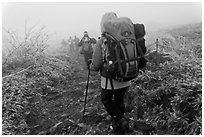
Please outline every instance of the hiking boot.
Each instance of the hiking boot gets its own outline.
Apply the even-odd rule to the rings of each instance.
[[[107,123],[109,124],[113,121],[113,117],[109,115],[109,116],[106,117]]]
[[[119,135],[120,134],[124,134],[120,132],[122,131],[121,130],[119,125],[116,121],[116,119],[112,117],[112,120],[110,125],[111,129],[112,130],[114,134]]]
[[[122,118],[117,118],[116,121],[120,128],[123,133],[125,133],[129,131],[129,124],[128,120],[124,117],[120,117]]]

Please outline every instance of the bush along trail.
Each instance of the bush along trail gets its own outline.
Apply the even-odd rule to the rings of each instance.
[[[84,100],[88,71],[84,66],[82,58],[79,58],[78,61],[72,59],[64,53],[60,53],[56,55],[43,56],[37,64],[20,73],[2,79],[2,134],[7,135],[9,134],[14,135],[24,134],[35,135],[103,135],[114,134],[110,125],[110,121],[100,99],[100,75],[96,72],[91,72],[90,77],[88,95],[84,120],[82,117],[84,104]],[[174,51],[168,53],[152,52],[148,52],[147,56],[148,62],[146,67],[137,78],[133,80],[129,91],[125,97],[126,112],[125,116],[129,119],[130,129],[126,134],[135,135],[148,135],[152,134],[163,135],[163,134],[172,135],[202,134],[202,73],[201,52],[198,44],[195,50],[194,48],[185,50],[185,48],[177,50],[177,47],[174,47]],[[172,45],[167,45],[166,47],[180,46],[177,43],[173,45],[169,42]]]

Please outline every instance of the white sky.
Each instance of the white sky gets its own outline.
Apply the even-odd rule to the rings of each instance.
[[[144,23],[147,30],[155,29],[159,27],[193,23],[202,22],[202,3],[194,2],[167,2],[163,3],[155,2],[152,3],[148,2],[141,3],[137,2],[133,2],[103,3],[96,2],[96,3],[81,2],[75,3],[47,3],[49,2],[43,3],[40,2],[36,3],[2,3],[2,24],[4,28],[9,29],[15,30],[18,32],[24,32],[25,20],[28,26],[32,26],[37,23],[39,27],[40,26],[45,25],[49,33],[56,34],[57,39],[67,38],[65,37],[77,35],[77,36],[82,37],[83,31],[86,30],[88,31],[90,36],[95,37],[100,36],[100,21],[103,14],[110,11],[114,11],[118,16],[126,16],[130,18],[135,23]]]

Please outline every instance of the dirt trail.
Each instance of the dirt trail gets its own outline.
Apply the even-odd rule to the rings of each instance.
[[[30,128],[31,134],[85,134],[82,132],[78,133],[78,130],[83,130],[84,125],[79,125],[82,121],[82,114],[84,102],[84,95],[86,87],[87,81],[88,70],[83,68],[83,66],[79,64],[75,64],[73,67],[74,73],[65,84],[61,84],[59,88],[63,89],[63,92],[59,93],[55,93],[49,94],[44,97],[37,97],[31,101],[31,108],[35,106],[35,108],[31,110],[31,113],[27,117],[27,122]],[[100,100],[100,77],[97,72],[91,72],[90,77],[88,95],[86,109],[86,113],[87,117],[84,119],[83,124],[87,123],[89,125],[98,124],[104,117],[99,114],[105,114],[103,107]]]
[[[38,134],[47,135],[63,135],[61,134],[75,135],[79,134],[83,135],[87,134],[96,135],[102,135],[115,134],[110,127],[110,121],[107,120],[108,115],[105,110],[101,102],[100,95],[100,76],[98,72],[91,71],[89,85],[85,116],[83,120],[83,116],[82,118],[84,103],[84,97],[87,83],[88,69],[85,68],[83,63],[79,63],[75,62],[70,64],[70,62],[65,62],[65,64],[71,66],[72,76],[67,76],[66,80],[56,86],[55,89],[56,91],[49,92],[48,94],[36,96],[29,101],[31,110],[25,119],[30,129],[30,134],[34,135]],[[131,118],[130,123],[132,128],[138,128],[143,127],[149,129],[148,125],[140,121],[138,122]],[[132,130],[129,134],[145,134],[139,131]],[[134,113],[127,113],[126,115],[132,118],[135,117]],[[60,57],[66,60],[66,56]],[[138,124],[141,124],[142,126],[138,127]],[[62,92],[57,92],[58,89]]]

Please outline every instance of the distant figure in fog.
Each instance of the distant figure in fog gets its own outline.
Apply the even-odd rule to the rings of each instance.
[[[72,38],[70,36],[68,40],[69,50],[69,54],[72,55],[73,55],[74,49],[74,42]]]
[[[80,48],[79,47],[79,52],[84,55],[84,59],[87,66],[88,68],[89,64],[89,60],[92,59],[93,51],[93,49],[92,44],[96,44],[96,40],[94,38],[90,38],[88,35],[88,32],[86,31],[84,31],[84,35],[82,39],[80,41],[78,45]]]

